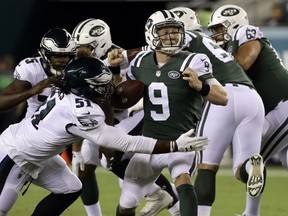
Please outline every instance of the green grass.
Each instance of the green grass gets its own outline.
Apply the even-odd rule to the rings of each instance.
[[[242,213],[245,205],[245,185],[236,180],[232,175],[232,171],[230,167],[227,167],[220,170],[217,176],[217,185],[216,200],[213,207],[212,216],[233,216],[237,213]],[[268,177],[265,192],[263,195],[261,209],[261,216],[287,216],[287,197],[286,193],[288,190],[288,172],[282,168],[276,167],[268,167]],[[111,173],[103,170],[102,168],[97,168],[97,179],[99,184],[100,194],[100,202],[103,214],[103,216],[114,216],[116,207],[117,206],[120,194],[120,190],[117,177]],[[45,196],[48,192],[38,187],[31,185],[27,193],[23,196],[20,194],[16,204],[10,212],[9,216],[30,215],[39,200]],[[86,214],[80,199],[78,199],[75,203],[68,208],[63,214],[65,216],[85,216]],[[159,216],[169,216],[168,211],[164,209]],[[137,210],[139,211],[144,204],[144,200]],[[164,173],[170,179],[166,169]]]

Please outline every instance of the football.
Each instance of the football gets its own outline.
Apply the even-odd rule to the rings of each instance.
[[[141,81],[135,80],[127,80],[117,85],[115,90],[111,97],[111,104],[114,108],[119,109],[125,109],[131,107],[137,103],[143,96],[144,92],[144,85]]]

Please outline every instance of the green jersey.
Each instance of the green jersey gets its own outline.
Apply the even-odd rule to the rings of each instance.
[[[195,127],[201,116],[203,104],[204,100],[200,94],[190,87],[188,82],[182,79],[182,72],[188,67],[194,69],[197,73],[200,80],[204,80],[209,78],[213,78],[211,64],[209,58],[204,54],[194,54],[186,51],[182,51],[172,56],[169,61],[165,63],[162,67],[159,67],[155,61],[155,51],[142,51],[130,62],[130,69],[127,73],[128,79],[136,79],[141,81],[145,84],[144,103],[144,116],[143,135],[157,139],[168,140],[175,140],[183,133]]]
[[[213,70],[213,75],[223,86],[226,83],[232,83],[241,84],[253,87],[252,83],[243,70],[239,64],[235,61],[233,56],[229,53],[224,50],[216,43],[210,38],[206,35],[200,32],[194,31],[186,31],[185,38],[186,36],[186,49],[192,52],[201,53],[205,53],[209,58],[211,62]]]
[[[275,50],[270,43],[267,38],[265,38],[259,28],[251,25],[247,25],[239,28],[235,33],[231,41],[229,41],[226,47],[228,52],[234,54],[242,44],[248,42],[252,40],[258,40],[261,46],[261,50],[256,60],[250,68],[246,72],[251,79],[257,91],[261,97],[263,101],[265,108],[266,113],[270,112],[281,100],[288,100],[288,72],[283,65],[282,61],[279,57]]]

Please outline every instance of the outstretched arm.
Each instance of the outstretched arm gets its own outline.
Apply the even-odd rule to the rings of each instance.
[[[128,135],[122,131],[114,127],[103,124],[97,128],[87,131],[83,131],[73,126],[67,129],[69,132],[81,137],[92,141],[92,143],[96,143],[101,146],[118,150],[125,152],[132,152],[150,154],[154,154],[174,152],[179,151],[184,152],[200,150],[204,150],[204,146],[208,144],[208,137],[191,137],[194,131],[195,130],[191,130],[183,134],[176,140],[169,141],[163,140],[155,140],[155,139],[142,136],[132,136]]]

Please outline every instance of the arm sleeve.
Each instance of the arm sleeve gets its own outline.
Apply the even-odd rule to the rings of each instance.
[[[201,76],[202,77],[204,77],[204,79],[211,78],[213,77],[212,72],[212,65],[209,58],[206,54],[205,54],[200,53],[196,54],[192,60],[189,65],[189,67],[196,71],[200,80],[202,80]]]
[[[130,152],[150,154],[153,152],[154,147],[157,140],[151,138],[140,136],[131,136],[116,128],[105,124],[102,125],[94,129],[87,131],[79,130],[76,126],[72,126],[67,130],[71,133],[77,136],[81,137],[101,146],[125,152]]]
[[[260,31],[259,27],[251,26],[253,25],[246,25],[241,27],[235,32],[234,39],[235,40],[239,42],[238,46],[240,46],[245,43],[251,41],[255,40],[260,39],[263,37],[263,33]]]

